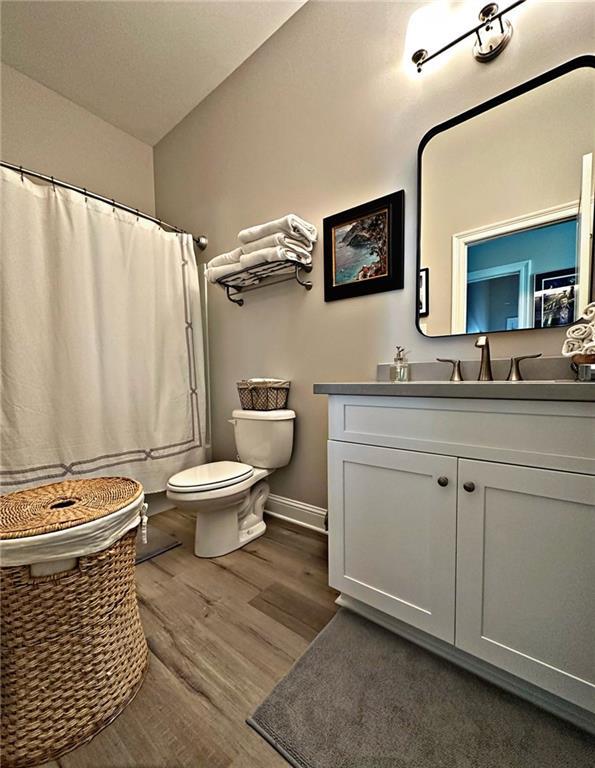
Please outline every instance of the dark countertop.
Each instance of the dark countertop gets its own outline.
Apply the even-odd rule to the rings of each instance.
[[[438,381],[421,381],[404,383],[380,382],[358,382],[318,383],[313,386],[314,394],[375,396],[461,398],[522,400],[577,401],[595,402],[595,382],[555,381],[537,381],[507,382],[503,381],[485,382],[470,381],[462,382]]]

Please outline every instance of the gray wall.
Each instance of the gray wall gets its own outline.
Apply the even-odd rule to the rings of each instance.
[[[292,379],[290,405],[298,414],[295,453],[291,464],[270,479],[274,493],[326,507],[326,398],[312,395],[313,381],[372,380],[377,362],[391,359],[394,344],[407,346],[413,360],[431,360],[436,356],[473,356],[472,339],[430,340],[415,330],[416,151],[420,138],[431,126],[577,55],[591,51],[594,6],[591,2],[528,4],[512,14],[517,30],[508,51],[488,66],[472,60],[469,41],[461,44],[452,55],[419,76],[404,64],[404,39],[414,3],[340,3],[311,1],[156,146],[154,155],[157,214],[195,232],[206,232],[211,240],[205,258],[234,247],[238,229],[293,211],[321,227],[323,217],[404,187],[406,194],[406,263],[405,290],[324,304],[322,242],[315,251],[314,289],[309,293],[291,283],[249,294],[243,309],[230,305],[220,287],[210,287],[210,344],[215,458],[234,457],[232,430],[227,420],[238,403],[234,382],[242,377],[267,375]],[[563,334],[555,330],[495,336],[492,347],[496,355],[537,351],[558,354]]]
[[[2,64],[1,114],[1,156],[3,160],[65,180],[149,213],[154,213],[153,154],[151,147],[126,133],[7,65]]]

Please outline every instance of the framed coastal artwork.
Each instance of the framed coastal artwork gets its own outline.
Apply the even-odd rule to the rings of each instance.
[[[325,218],[323,222],[324,248],[324,294],[325,302],[403,288],[404,230],[404,191],[397,192]]]

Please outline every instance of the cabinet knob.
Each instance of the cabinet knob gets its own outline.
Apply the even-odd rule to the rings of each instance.
[[[449,483],[449,479],[445,476],[440,476],[437,481],[438,485],[442,487],[446,487]]]
[[[472,482],[465,482],[463,485],[464,490],[469,493],[473,492],[475,489],[475,484]]]

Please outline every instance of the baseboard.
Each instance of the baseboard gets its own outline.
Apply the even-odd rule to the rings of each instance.
[[[325,526],[326,510],[306,503],[273,494],[270,494],[266,506],[265,512],[274,517],[292,522],[298,525],[326,533]]]
[[[451,645],[365,604],[360,601],[342,593],[336,600],[337,604],[355,612],[418,645],[460,666],[496,685],[577,726],[595,736],[595,715],[542,689],[467,653]]]

